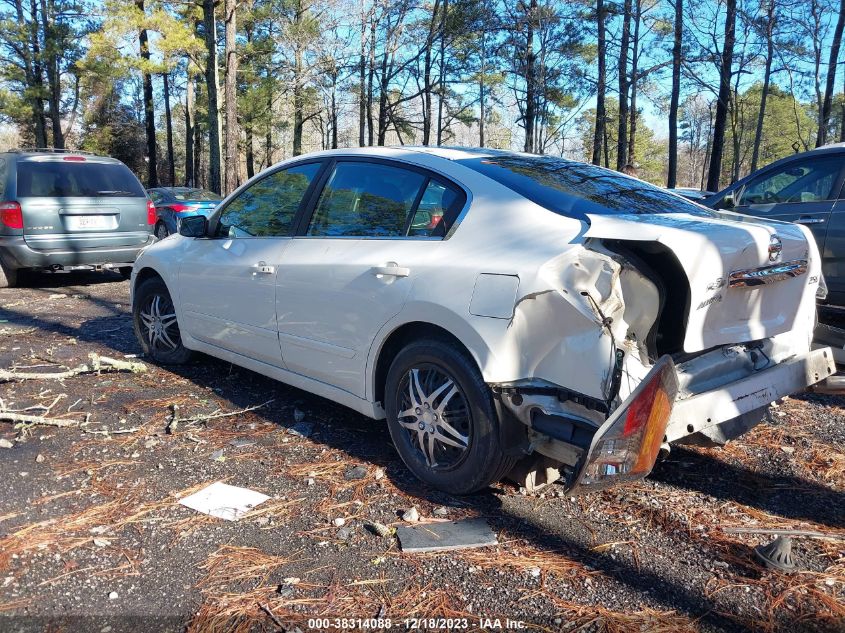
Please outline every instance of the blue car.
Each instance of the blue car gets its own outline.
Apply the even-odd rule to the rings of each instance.
[[[208,217],[222,198],[219,194],[203,189],[186,187],[164,187],[151,189],[147,191],[155,206],[158,218],[155,227],[155,234],[158,239],[162,239],[178,231],[178,223],[184,217],[196,215],[204,215]]]

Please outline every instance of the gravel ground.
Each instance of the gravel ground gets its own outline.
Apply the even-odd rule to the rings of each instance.
[[[0,437],[13,444],[0,450],[0,558],[0,631],[232,631],[309,630],[308,618],[328,618],[311,629],[372,628],[365,623],[334,621],[338,618],[391,618],[395,629],[441,628],[450,622],[418,622],[414,618],[450,617],[455,628],[495,630],[498,625],[548,631],[845,631],[845,540],[798,539],[793,545],[800,572],[789,575],[764,570],[754,560],[752,547],[772,537],[725,532],[726,527],[804,528],[845,536],[845,400],[812,395],[788,399],[774,409],[773,420],[722,449],[675,449],[646,482],[572,499],[558,485],[532,496],[508,484],[471,497],[456,498],[423,487],[408,474],[392,447],[386,427],[330,402],[214,359],[202,357],[186,367],[148,367],[147,372],[86,374],[65,379],[0,383],[0,408],[82,422],[69,428],[0,424]],[[139,352],[129,316],[128,284],[114,274],[34,276],[23,289],[0,290],[0,368],[39,372],[79,366],[91,352],[123,361]],[[425,519],[446,508],[446,518],[485,517],[498,535],[498,547],[437,554],[402,554],[394,537],[379,537],[364,529],[365,520],[397,527],[403,511],[414,506]],[[249,487],[272,498],[237,523],[203,516],[176,503],[177,499],[214,481]],[[253,411],[166,429],[175,404],[181,419],[263,405]],[[290,432],[298,419],[314,427],[308,438]],[[358,465],[366,471],[363,479],[347,479],[347,472]],[[231,445],[239,437],[255,444]]]

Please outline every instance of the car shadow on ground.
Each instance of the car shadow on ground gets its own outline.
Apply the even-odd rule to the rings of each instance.
[[[845,505],[842,493],[802,478],[785,474],[778,476],[755,471],[746,466],[730,463],[711,454],[703,454],[676,446],[669,458],[657,464],[650,477],[655,481],[700,492],[720,500],[732,501],[795,520],[808,520],[834,528],[845,528]]]
[[[98,271],[48,272],[24,271],[19,278],[19,287],[29,289],[55,289],[79,286],[99,285],[125,281],[117,271]]]

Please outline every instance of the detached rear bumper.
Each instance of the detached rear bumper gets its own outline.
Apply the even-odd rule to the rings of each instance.
[[[667,442],[676,442],[694,434],[709,436],[718,435],[717,431],[719,426],[741,418],[765,407],[779,398],[802,391],[834,374],[836,369],[831,348],[820,348],[782,362],[775,366],[755,373],[747,377],[709,391],[676,401],[665,433]]]
[[[13,269],[34,268],[40,268],[86,266],[94,266],[113,263],[130,264],[135,261],[140,251],[156,241],[155,237],[150,235],[144,243],[130,246],[114,246],[72,249],[38,250],[32,249],[24,240],[22,236],[6,237],[0,238],[0,257],[6,266]]]

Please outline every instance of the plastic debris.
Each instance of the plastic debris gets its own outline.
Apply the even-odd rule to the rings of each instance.
[[[267,495],[249,489],[233,486],[220,482],[216,482],[199,491],[180,500],[180,504],[202,513],[226,520],[236,521],[257,506],[269,499]]]
[[[423,552],[446,551],[498,545],[497,537],[485,519],[478,519],[419,524],[412,526],[402,526],[397,529],[397,533],[402,551],[407,552]]]

